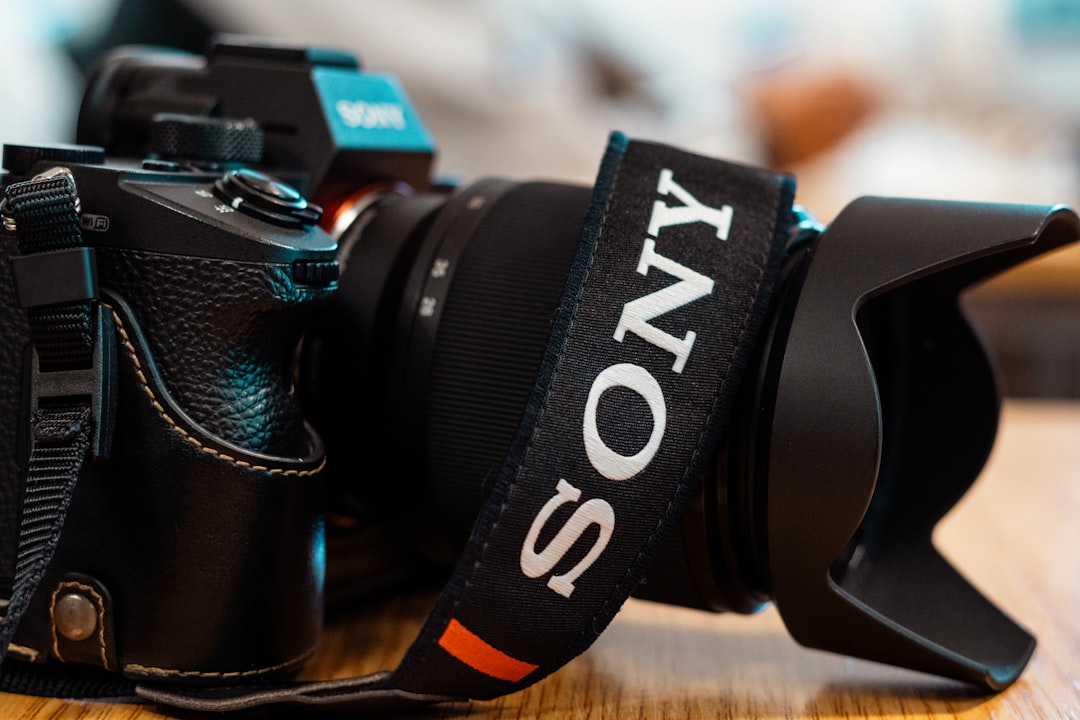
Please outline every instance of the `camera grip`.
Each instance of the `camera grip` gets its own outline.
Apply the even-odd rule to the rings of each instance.
[[[292,671],[311,654],[321,627],[323,570],[322,445],[310,432],[305,456],[285,458],[244,451],[209,434],[173,401],[130,306],[106,294],[118,336],[118,388],[117,442],[108,463],[84,465],[56,552],[40,586],[51,591],[38,593],[15,637],[23,660],[40,663],[51,660],[91,665],[143,680],[219,684]],[[93,633],[83,638],[59,634],[53,619],[59,598],[75,593],[96,601],[98,616]]]
[[[171,396],[191,418],[222,440],[250,451],[285,457],[303,456],[309,449],[299,402],[292,386],[295,350],[312,303],[329,293],[327,288],[307,287],[294,282],[292,265],[246,262],[159,254],[119,249],[102,249],[103,262],[99,263],[102,285],[126,300],[144,331],[147,343]]]

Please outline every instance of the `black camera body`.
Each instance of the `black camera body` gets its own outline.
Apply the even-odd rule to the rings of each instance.
[[[323,205],[330,225],[339,206],[366,184],[377,181],[402,182],[419,191],[429,188],[434,146],[429,133],[394,76],[362,71],[355,55],[333,50],[275,44],[238,36],[220,36],[212,42],[205,57],[154,48],[119,48],[104,56],[89,76],[79,115],[77,143],[106,147],[111,156],[141,158],[148,154],[185,160],[219,160],[225,147],[247,164],[267,168]],[[207,139],[215,118],[252,119],[258,128],[257,150],[241,151],[242,140]],[[169,115],[205,122],[201,131],[170,128]]]
[[[89,372],[101,441],[80,475],[55,555],[13,641],[11,655],[27,660],[79,662],[130,675],[157,678],[210,677],[293,667],[311,652],[319,633],[322,596],[322,499],[318,476],[323,460],[322,442],[305,424],[292,384],[293,354],[314,306],[333,291],[336,281],[335,242],[316,226],[317,209],[267,176],[221,164],[186,165],[158,160],[113,160],[93,146],[33,147],[7,145],[4,152],[5,188],[62,165],[78,192],[84,248],[21,253],[16,232],[0,235],[0,311],[3,315],[0,422],[3,510],[0,573],[11,590],[33,416],[39,406],[81,392],[51,378]],[[89,369],[46,360],[45,346],[74,331],[53,325],[36,334],[34,313],[47,316],[65,305],[63,293],[82,286],[80,301],[92,305],[94,343],[102,349]],[[89,613],[89,619],[64,624],[63,608]],[[56,258],[65,254],[77,259],[57,271]]]
[[[0,573],[17,599],[31,503],[36,449],[49,446],[37,414],[56,398],[85,397],[95,429],[55,550],[8,651],[29,663],[73,662],[156,683],[235,685],[296,669],[314,649],[323,607],[328,507],[393,529],[373,545],[385,559],[334,580],[354,590],[397,577],[397,542],[421,546],[426,561],[455,558],[494,511],[485,504],[517,449],[559,329],[596,195],[587,187],[490,179],[452,190],[431,181],[431,139],[394,79],[361,71],[351,54],[219,39],[205,58],[143,49],[120,50],[105,58],[88,80],[75,147],[5,147],[0,329]],[[752,612],[774,599],[792,634],[804,644],[921,669],[999,690],[1015,680],[1034,648],[1033,638],[979,594],[931,546],[932,527],[976,479],[993,443],[1000,401],[990,361],[959,307],[958,295],[974,282],[1078,238],[1078,219],[1068,209],[865,199],[852,203],[827,230],[794,212],[785,190],[771,242],[781,251],[764,305],[769,313],[732,406],[730,429],[703,451],[697,492],[690,497],[639,594],[653,599],[716,611]],[[626,349],[646,335],[679,343],[669,316],[714,287],[684,265],[648,249],[635,272],[656,268],[632,303],[638,315]],[[542,589],[548,574],[588,571],[602,521],[584,522],[558,557],[548,552],[576,497],[539,498],[528,546],[552,561],[526,573]],[[701,203],[668,168],[637,205],[658,209],[664,226],[696,225],[726,242],[732,208]],[[24,242],[28,221],[48,239],[58,231],[12,199],[51,184],[79,199],[63,227],[77,242],[59,249]],[[71,329],[54,317],[56,306],[79,312],[78,339],[94,338],[90,360],[40,352]],[[591,411],[618,418],[641,414],[641,404],[601,389]],[[624,458],[653,440],[644,422],[613,451]],[[454,688],[421,684],[415,701],[445,700]],[[734,172],[776,186],[774,174]]]
[[[298,344],[338,282],[337,242],[319,227],[323,210],[301,194],[316,187],[331,216],[367,178],[427,186],[432,154],[431,140],[393,77],[361,73],[352,54],[268,45],[235,38],[217,41],[207,59],[179,54],[119,51],[103,59],[86,87],[75,146],[4,146],[2,188],[26,181],[61,166],[74,184],[85,251],[68,279],[49,268],[18,273],[16,233],[2,235],[2,384],[0,578],[12,593],[32,411],[31,330],[19,288],[64,286],[88,277],[89,301],[101,305],[102,335],[117,334],[118,344],[103,370],[116,379],[88,378],[113,391],[92,399],[104,409],[98,423],[111,437],[82,471],[53,561],[12,642],[10,656],[24,660],[78,662],[149,680],[221,683],[293,670],[312,653],[321,628],[324,595],[326,498],[323,442],[306,422],[295,383]],[[73,641],[59,630],[57,605],[93,610],[90,635],[72,630]]]

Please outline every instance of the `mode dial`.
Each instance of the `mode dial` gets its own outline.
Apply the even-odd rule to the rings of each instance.
[[[287,228],[301,228],[317,224],[323,212],[321,208],[308,202],[295,188],[260,172],[245,168],[229,172],[215,183],[214,190],[215,194],[237,210],[270,223]]]

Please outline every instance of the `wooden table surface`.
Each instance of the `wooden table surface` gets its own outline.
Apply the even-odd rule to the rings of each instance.
[[[1035,633],[1040,643],[1031,664],[1016,685],[996,696],[979,695],[960,685],[915,673],[800,648],[788,637],[777,614],[771,609],[752,617],[704,614],[632,600],[591,650],[557,673],[524,692],[497,700],[433,711],[422,717],[517,718],[938,718],[1080,718],[1080,448],[1080,403],[1011,402],[1006,405],[998,445],[983,477],[938,530],[937,543],[976,585]],[[332,623],[305,677],[349,676],[393,667],[418,628],[431,596],[416,594],[379,604]],[[0,694],[0,719],[103,720],[192,717],[144,707],[63,701]]]

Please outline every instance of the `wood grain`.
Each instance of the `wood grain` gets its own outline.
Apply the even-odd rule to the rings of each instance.
[[[752,617],[709,615],[632,600],[596,645],[569,666],[524,692],[495,701],[438,709],[422,717],[517,718],[867,718],[1080,718],[1080,448],[1080,403],[1010,402],[1005,407],[1001,436],[984,477],[938,529],[938,545],[981,589],[1037,635],[1040,644],[1030,666],[1015,686],[996,696],[984,696],[959,685],[920,674],[804,649],[788,637],[773,609]],[[413,593],[333,619],[306,677],[339,677],[391,668],[412,638],[432,597]],[[6,720],[108,720],[186,717],[150,708],[0,695],[0,716]]]

